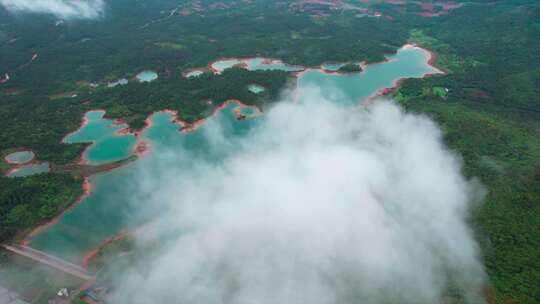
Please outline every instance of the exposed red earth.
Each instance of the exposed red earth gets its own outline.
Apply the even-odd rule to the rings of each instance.
[[[421,2],[417,3],[423,11],[417,15],[425,17],[436,17],[448,14],[453,10],[462,7],[463,5],[462,3],[458,3],[451,1],[447,2],[441,1],[436,1],[432,2]]]
[[[446,75],[450,72],[446,69],[447,68],[442,67],[437,63],[438,59],[438,54],[430,49],[423,46],[422,44],[418,43],[409,43],[411,44],[406,44],[413,47],[417,47],[422,49],[428,52],[429,54],[428,65],[429,65],[434,68],[441,72],[441,74]]]
[[[435,6],[431,3],[420,3],[418,4],[423,10],[431,12],[435,10]]]
[[[324,17],[329,15],[328,12],[356,11],[361,14],[368,16],[376,17],[380,17],[383,15],[379,12],[375,12],[367,8],[348,3],[344,1],[338,0],[301,0],[293,2],[289,6],[289,11],[292,12],[307,13],[315,17]],[[358,3],[368,4],[371,2],[366,0],[362,0]],[[326,8],[321,8],[322,6],[326,6]]]

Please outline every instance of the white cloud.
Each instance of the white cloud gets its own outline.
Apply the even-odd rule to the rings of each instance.
[[[52,14],[61,18],[69,19],[73,18],[90,19],[99,17],[103,13],[104,5],[104,0],[0,0],[0,3],[8,10],[12,12],[46,13]]]
[[[179,151],[163,156],[139,177],[136,188],[152,197],[147,203],[152,210],[163,210],[158,227],[177,232],[143,272],[131,271],[123,277],[112,303],[229,303],[233,304],[298,303],[441,303],[449,285],[462,290],[468,303],[482,302],[478,293],[484,281],[483,267],[478,258],[478,249],[466,221],[471,203],[478,200],[481,189],[461,175],[461,161],[444,147],[439,129],[426,117],[404,113],[398,106],[379,100],[367,110],[336,107],[315,91],[302,94],[303,101],[298,104],[283,102],[267,113],[265,121],[245,138],[237,139],[225,136],[217,124],[208,132],[215,152],[234,149],[222,162],[206,162]]]

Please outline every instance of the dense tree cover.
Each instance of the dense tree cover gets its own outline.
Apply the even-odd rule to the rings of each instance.
[[[361,72],[362,70],[362,66],[361,68],[360,64],[354,63],[348,63],[339,68],[338,71],[344,73],[350,73]]]
[[[427,22],[421,19],[412,26],[423,29],[413,31],[412,39],[436,51],[439,55],[439,62],[452,71],[448,76],[405,81],[396,96],[410,110],[427,113],[441,123],[448,145],[463,156],[465,174],[471,177],[479,177],[488,192],[484,203],[476,208],[472,219],[482,250],[483,257],[497,303],[540,303],[540,174],[540,83],[538,77],[540,54],[540,7],[536,4],[515,6],[504,4],[460,11],[454,16]],[[435,87],[450,88],[446,99],[440,98],[432,92]]]
[[[66,208],[82,194],[82,189],[80,185],[80,181],[74,179],[71,175],[63,174],[43,174],[24,178],[0,178],[0,242],[7,240],[15,236],[16,231],[29,229],[50,219]]]
[[[256,1],[251,5],[242,5],[232,10],[207,10],[202,18],[198,13],[186,17],[176,15],[172,18],[166,18],[169,11],[179,5],[177,1],[161,1],[151,5],[143,1],[114,0],[110,3],[111,7],[105,18],[93,21],[66,22],[57,26],[51,17],[42,17],[32,21],[19,19],[4,12],[6,19],[0,28],[4,33],[4,43],[0,43],[0,61],[0,66],[14,71],[11,80],[4,87],[30,90],[35,93],[56,93],[74,89],[76,82],[81,80],[96,81],[131,76],[142,69],[157,68],[175,73],[180,69],[203,66],[221,57],[244,57],[256,55],[279,58],[293,64],[317,65],[324,61],[340,62],[352,60],[381,61],[384,53],[392,52],[407,39],[408,32],[395,27],[392,23],[376,18],[358,18],[352,13],[345,13],[331,19],[315,19],[307,15],[290,13],[287,8],[277,9],[273,1]],[[39,54],[36,61],[20,69],[35,53]],[[12,43],[7,42],[14,38],[20,38]],[[21,27],[29,30],[21,32]]]
[[[188,122],[193,122],[209,115],[220,105],[225,101],[231,99],[239,99],[245,104],[258,106],[263,109],[269,104],[277,100],[281,91],[286,85],[291,76],[290,73],[279,71],[249,71],[237,68],[225,69],[222,74],[216,75],[209,73],[205,73],[198,77],[184,78],[178,73],[154,82],[141,84],[135,83],[108,90],[104,90],[94,93],[91,97],[91,107],[108,109],[107,116],[115,118],[124,118],[132,128],[143,128],[145,119],[153,112],[163,109],[170,109],[177,110],[181,118]],[[253,82],[265,87],[265,92],[258,94],[251,92],[248,88]]]
[[[371,6],[390,18],[360,18],[350,11],[336,12],[327,17],[317,18],[276,8],[273,1],[262,1],[228,10],[214,10],[188,16],[167,18],[168,12],[179,4],[170,0],[149,1],[111,0],[105,18],[96,21],[67,21],[56,27],[54,17],[34,16],[31,21],[23,16],[13,16],[0,8],[0,69],[10,72],[12,79],[0,88],[0,154],[11,148],[27,147],[36,151],[38,159],[67,164],[78,157],[85,145],[62,145],[59,140],[68,132],[78,128],[84,111],[94,108],[105,108],[109,117],[123,118],[134,128],[142,127],[143,121],[151,112],[165,108],[177,109],[184,120],[193,121],[205,116],[226,99],[234,98],[263,107],[276,100],[281,88],[287,85],[291,75],[283,72],[251,72],[239,69],[226,70],[222,75],[205,74],[189,79],[180,76],[186,68],[202,67],[221,57],[248,57],[258,55],[283,59],[290,64],[317,65],[323,62],[339,62],[378,61],[407,41],[419,43],[439,53],[438,64],[450,71],[449,75],[407,80],[394,97],[410,110],[428,114],[441,124],[448,145],[462,156],[466,175],[479,178],[488,192],[485,202],[474,210],[473,222],[497,303],[539,303],[540,296],[540,76],[540,5],[534,0],[490,1],[462,1],[466,5],[438,18],[419,17],[420,7],[412,2],[402,6],[373,1]],[[80,182],[67,175],[46,174],[22,179],[0,178],[0,228],[4,239],[12,236],[15,230],[29,228],[62,209],[80,193]],[[144,68],[159,71],[160,80],[150,83],[93,89],[81,84],[80,80],[100,82],[133,76]],[[246,88],[251,82],[263,85],[267,90],[262,94],[253,94]],[[54,94],[74,91],[79,97],[51,99]],[[448,95],[436,94],[441,88],[448,88]],[[28,63],[35,52],[39,56],[34,62]]]
[[[0,120],[0,155],[13,148],[27,148],[36,152],[37,158],[58,164],[62,164],[75,160],[86,146],[85,144],[67,145],[61,143],[62,138],[70,132],[78,128],[85,111],[98,108],[106,109],[109,117],[125,119],[134,129],[143,127],[145,118],[154,111],[168,108],[178,110],[182,119],[192,122],[210,113],[225,100],[233,98],[239,99],[248,104],[263,107],[268,103],[276,100],[281,90],[286,86],[290,73],[275,71],[249,71],[241,69],[228,69],[221,75],[206,73],[198,77],[185,78],[179,73],[164,76],[158,81],[150,83],[131,83],[125,86],[118,86],[114,88],[103,88],[82,94],[75,98],[63,98],[52,100],[43,95],[0,95],[0,117],[10,117],[10,119]],[[255,94],[248,90],[248,84],[257,83],[267,88],[263,94]]]

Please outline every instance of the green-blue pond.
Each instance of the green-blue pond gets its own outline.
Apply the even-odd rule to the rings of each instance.
[[[147,70],[148,71],[143,71],[136,75],[136,77],[139,81],[140,82],[151,82],[157,79],[158,78],[158,74],[156,72]]]
[[[28,162],[35,158],[35,154],[31,151],[19,151],[7,155],[5,158],[6,161],[12,164],[23,164]]]
[[[49,172],[50,170],[50,166],[48,162],[41,162],[43,163],[32,164],[34,163],[30,164],[24,165],[16,170],[9,173],[7,177],[24,177],[37,174]]]

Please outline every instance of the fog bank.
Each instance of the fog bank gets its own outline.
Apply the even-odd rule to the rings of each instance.
[[[104,0],[0,0],[0,4],[4,6],[9,11],[17,13],[21,12],[30,13],[43,13],[52,14],[60,18],[67,19],[91,19],[99,17],[103,13],[104,7]]]
[[[233,304],[296,303],[438,303],[453,290],[463,293],[467,303],[483,302],[478,293],[484,282],[483,267],[478,258],[478,249],[466,221],[472,204],[481,200],[481,187],[461,176],[461,161],[443,145],[439,128],[429,118],[406,113],[392,102],[376,101],[367,109],[338,107],[315,91],[302,93],[301,103],[282,102],[267,113],[261,125],[241,139],[227,137],[217,123],[205,132],[215,151],[229,151],[224,160],[209,162],[183,151],[163,153],[155,167],[139,174],[134,199],[146,195],[148,210],[160,213],[157,230],[170,236],[145,272],[135,270],[125,274],[113,296],[113,303],[229,303]]]

